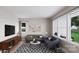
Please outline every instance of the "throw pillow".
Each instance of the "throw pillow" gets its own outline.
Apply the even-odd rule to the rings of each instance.
[[[56,40],[56,37],[53,37],[49,40],[53,41]]]

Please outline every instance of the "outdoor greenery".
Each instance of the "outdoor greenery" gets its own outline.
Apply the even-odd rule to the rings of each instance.
[[[71,34],[72,41],[77,42],[79,43],[79,32],[74,30],[73,31],[72,29]]]
[[[22,28],[22,32],[25,32],[26,30],[26,28]]]
[[[72,25],[79,26],[79,16],[75,16],[77,17],[72,17],[71,20],[71,27]]]
[[[73,25],[77,27],[77,29],[71,29],[71,35],[72,41],[77,42],[79,43],[79,28],[78,30],[79,24],[79,16],[75,16],[77,17],[72,17],[71,20],[71,26],[73,26]]]

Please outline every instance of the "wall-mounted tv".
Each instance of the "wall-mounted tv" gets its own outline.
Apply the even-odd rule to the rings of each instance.
[[[15,34],[15,26],[11,25],[5,25],[5,36],[7,36]]]

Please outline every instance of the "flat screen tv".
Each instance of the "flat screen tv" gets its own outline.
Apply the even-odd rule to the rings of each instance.
[[[5,25],[5,36],[7,36],[15,34],[15,26],[11,25]]]

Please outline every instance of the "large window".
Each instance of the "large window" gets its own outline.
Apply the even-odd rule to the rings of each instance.
[[[71,38],[73,42],[75,42],[79,43],[79,9],[74,10],[71,14],[71,20],[70,18],[71,22]]]
[[[79,16],[74,16],[76,17],[72,17],[71,20],[71,37],[72,41],[78,42],[79,44]]]
[[[54,20],[53,20],[52,24],[53,23],[52,27],[53,25],[52,29],[53,31],[53,35],[58,32],[58,28],[57,30],[58,26],[58,19]]]
[[[58,18],[54,20],[53,21],[53,36],[56,32],[58,35],[58,37],[65,38],[68,40],[70,40],[70,41],[79,43],[79,9],[77,9],[69,13]]]
[[[67,15],[65,15],[63,16],[58,18],[54,20],[53,21],[53,36],[56,32],[57,33],[59,37],[63,38],[67,38]]]
[[[58,19],[58,36],[65,38],[66,38],[67,34],[67,16],[65,15],[61,17]]]

